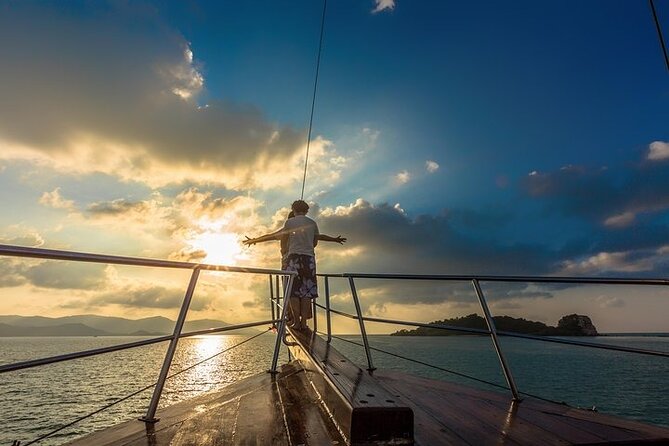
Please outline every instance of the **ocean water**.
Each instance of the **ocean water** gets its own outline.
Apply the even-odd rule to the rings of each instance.
[[[669,359],[502,337],[501,342],[519,391],[582,408],[595,408],[599,411],[669,427]],[[23,444],[140,389],[156,380],[167,343],[139,348],[4,374],[0,375],[0,445],[11,444],[13,440],[21,440]],[[503,386],[505,382],[489,338],[475,336],[415,337],[370,336],[370,346]],[[219,389],[240,379],[269,370],[275,338],[273,334],[264,335],[229,350],[167,382],[160,406],[173,404],[203,393]],[[128,342],[142,338],[116,337],[70,337],[66,338],[0,338],[0,365],[8,363]],[[58,445],[89,433],[144,414],[151,395],[150,389],[37,443],[43,445]],[[180,342],[171,371],[175,372],[236,345],[249,337],[239,335],[191,337]],[[491,390],[506,391],[440,370],[411,362],[379,352],[372,352],[375,367],[401,371],[436,379],[448,380]],[[597,337],[591,341],[669,352],[669,337]],[[350,342],[360,342],[359,337],[345,336],[333,339],[333,345],[358,363],[364,364],[365,356],[362,348]],[[288,360],[283,348],[280,363]]]

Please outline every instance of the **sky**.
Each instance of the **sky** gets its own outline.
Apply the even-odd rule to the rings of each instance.
[[[318,271],[428,274],[539,275],[666,278],[669,264],[669,77],[648,3],[625,0],[476,2],[385,0],[330,0],[327,9],[304,196],[322,232],[349,238],[345,246],[321,243],[317,249]],[[279,228],[301,190],[323,3],[308,0],[236,2],[0,1],[0,243],[5,244],[231,265],[279,267],[278,242],[244,248],[240,241]],[[0,258],[0,314],[57,316],[90,313],[131,317],[176,316],[189,276],[184,272]],[[669,292],[660,287],[484,286],[493,312],[556,324],[562,314],[588,314],[600,331],[668,331]],[[375,317],[428,321],[480,312],[469,284],[415,283],[367,280],[359,283],[364,312]],[[267,317],[267,278],[209,273],[198,287],[190,317],[240,322]],[[333,304],[352,309],[345,283],[333,283]],[[669,3],[656,2],[661,25],[669,34]],[[340,320],[341,330],[355,329]]]

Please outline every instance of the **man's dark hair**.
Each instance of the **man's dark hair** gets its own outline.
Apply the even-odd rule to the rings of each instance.
[[[289,219],[295,217],[295,215],[294,211],[290,211],[290,213],[289,213],[287,218]]]
[[[294,212],[304,214],[308,212],[309,208],[309,206],[305,201],[301,200],[297,200],[293,202],[291,207]]]

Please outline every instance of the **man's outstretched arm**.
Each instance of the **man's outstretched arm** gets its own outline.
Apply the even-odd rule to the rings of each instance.
[[[339,235],[337,237],[333,237],[325,234],[319,234],[318,236],[318,240],[330,242],[335,242],[341,244],[345,243],[348,239]]]

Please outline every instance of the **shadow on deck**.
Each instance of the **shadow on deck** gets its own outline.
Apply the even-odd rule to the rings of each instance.
[[[622,419],[529,398],[516,404],[506,395],[394,372],[376,371],[372,374],[353,365],[330,345],[308,332],[293,334],[291,350],[297,359],[281,367],[277,376],[267,373],[244,379],[220,391],[174,405],[159,412],[160,422],[150,426],[134,419],[71,443],[77,445],[179,446],[190,445],[365,445],[414,444],[423,446],[446,445],[605,445],[669,444],[669,429]]]

